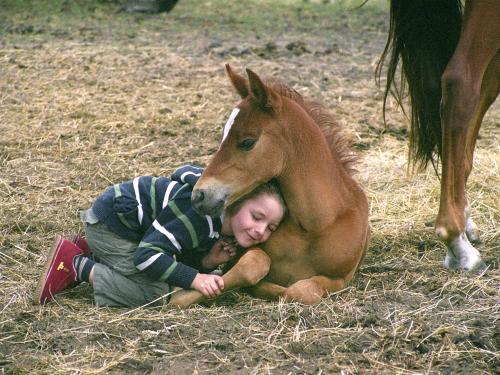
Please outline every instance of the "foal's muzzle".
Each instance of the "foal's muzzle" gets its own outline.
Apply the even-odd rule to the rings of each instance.
[[[223,191],[223,189],[199,188],[195,187],[192,192],[191,200],[193,208],[201,215],[208,215],[212,217],[220,216],[223,210],[229,194]]]

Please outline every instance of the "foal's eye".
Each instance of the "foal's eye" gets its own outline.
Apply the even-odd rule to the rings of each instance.
[[[244,151],[248,151],[252,149],[254,146],[257,140],[248,138],[246,139],[245,139],[238,144],[238,148]]]

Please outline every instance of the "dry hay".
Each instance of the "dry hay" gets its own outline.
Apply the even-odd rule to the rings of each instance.
[[[381,125],[381,94],[372,81],[374,62],[382,48],[385,34],[384,16],[372,10],[334,14],[331,10],[314,21],[326,26],[323,32],[300,25],[300,13],[285,33],[278,27],[258,37],[237,32],[237,21],[229,28],[209,22],[203,27],[181,28],[195,22],[189,16],[195,7],[195,1],[182,0],[173,14],[148,18],[114,14],[115,35],[107,31],[112,26],[89,19],[76,26],[47,26],[44,32],[25,35],[13,28],[0,36],[0,125],[2,134],[0,141],[0,370],[7,373],[253,373],[386,373],[390,374],[461,373],[489,374],[499,371],[498,251],[499,247],[499,107],[497,103],[484,121],[469,188],[471,206],[483,238],[479,248],[490,268],[484,277],[442,269],[445,248],[433,236],[432,221],[437,211],[439,183],[431,171],[415,176],[407,176],[405,119],[398,111],[390,112],[387,130]],[[222,124],[238,100],[224,77],[223,62],[284,79],[305,96],[323,101],[355,135],[363,159],[358,176],[370,197],[373,238],[367,258],[351,285],[315,306],[264,302],[240,293],[228,293],[214,303],[184,311],[165,308],[101,309],[94,307],[89,286],[81,285],[61,295],[46,307],[33,306],[30,298],[55,233],[69,234],[82,229],[76,212],[89,206],[95,196],[111,183],[142,174],[166,174],[183,163],[205,164],[218,145]],[[134,35],[119,29],[135,22]],[[22,22],[12,17],[12,28]]]

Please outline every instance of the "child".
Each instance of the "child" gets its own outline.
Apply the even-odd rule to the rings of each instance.
[[[50,301],[56,293],[77,282],[85,281],[93,285],[95,302],[99,306],[140,306],[155,300],[171,291],[171,287],[193,288],[210,298],[219,295],[224,288],[223,278],[210,272],[236,255],[236,245],[246,248],[266,241],[277,228],[286,213],[286,205],[275,182],[265,183],[226,209],[221,217],[201,216],[191,207],[191,195],[193,187],[202,173],[202,168],[183,166],[174,172],[170,178],[145,176],[108,188],[105,193],[98,197],[90,209],[82,212],[82,219],[86,224],[86,241],[79,237],[71,241],[58,237],[55,245],[48,257],[47,263],[37,288],[35,298],[38,303],[43,304]]]

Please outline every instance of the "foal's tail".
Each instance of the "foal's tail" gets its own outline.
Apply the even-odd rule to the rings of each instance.
[[[425,168],[430,161],[436,170],[441,154],[442,147],[440,118],[441,76],[456,47],[460,34],[462,19],[462,9],[461,0],[391,0],[389,34],[385,48],[376,68],[376,78],[379,85],[384,61],[388,58],[387,79],[384,95],[383,114],[385,119],[387,100],[390,91],[404,111],[403,102],[408,90],[411,109],[410,119],[411,123],[409,157],[416,167]],[[401,80],[397,84],[396,75],[400,59],[402,61]]]

